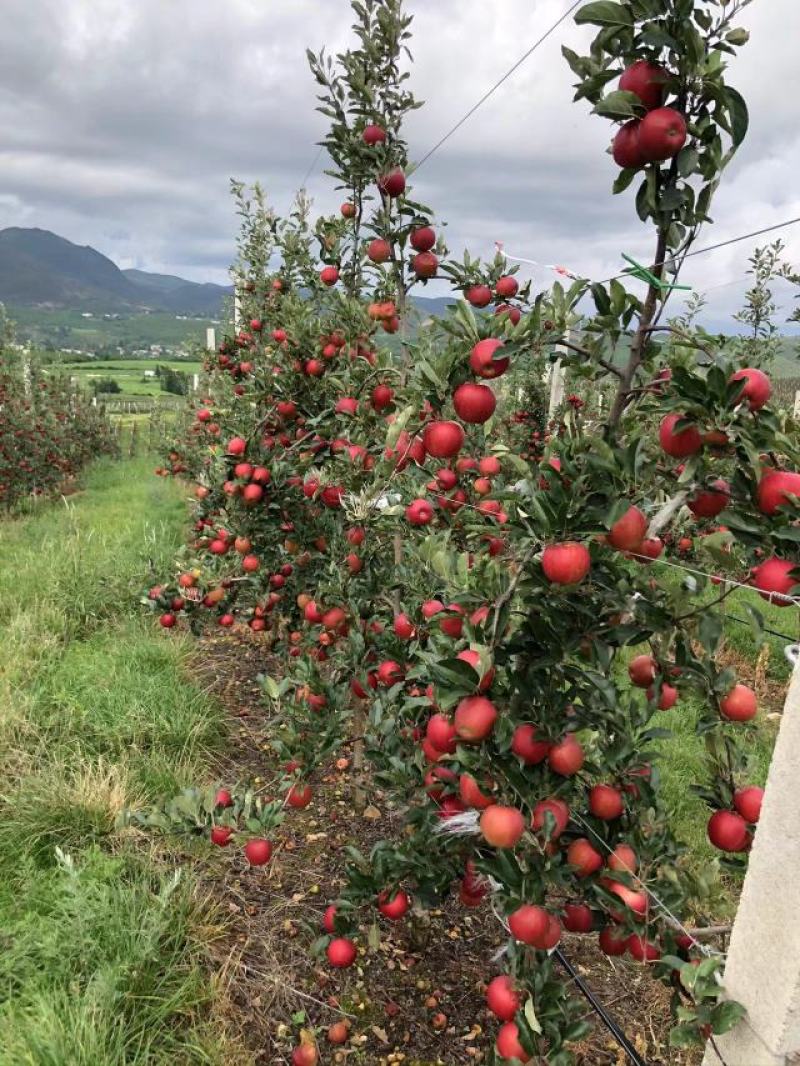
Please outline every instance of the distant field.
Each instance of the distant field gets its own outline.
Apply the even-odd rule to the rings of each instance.
[[[208,318],[181,320],[168,313],[135,314],[109,319],[99,317],[83,318],[80,311],[54,310],[50,311],[33,308],[9,307],[8,311],[15,324],[19,338],[39,347],[50,346],[87,351],[99,351],[120,346],[127,351],[158,345],[190,349],[197,345],[205,346],[207,327],[212,326],[221,332],[222,327]]]
[[[171,368],[191,375],[200,373],[201,363],[194,361],[156,358],[143,360],[105,360],[88,363],[84,362],[59,364],[57,369],[76,379],[81,387],[93,392],[93,383],[101,379],[111,378],[118,383],[125,398],[165,396],[160,387],[158,378],[144,376],[146,371],[154,371],[158,365]],[[121,394],[110,394],[108,399],[113,399]]]

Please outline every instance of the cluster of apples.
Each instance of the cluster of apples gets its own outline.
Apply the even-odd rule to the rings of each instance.
[[[663,106],[670,78],[669,74],[661,65],[645,60],[639,60],[626,69],[620,78],[619,89],[635,94],[647,113],[643,117],[631,119],[620,128],[613,141],[612,152],[614,160],[620,167],[637,169],[649,163],[661,163],[674,157],[683,147],[687,138],[687,124],[684,115],[673,107]]]

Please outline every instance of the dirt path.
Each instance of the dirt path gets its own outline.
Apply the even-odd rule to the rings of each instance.
[[[497,972],[491,961],[504,936],[488,907],[468,912],[454,899],[432,914],[429,927],[415,931],[409,921],[362,930],[358,963],[348,971],[335,971],[308,951],[320,934],[323,911],[342,885],[347,843],[367,850],[377,838],[401,832],[401,820],[379,792],[370,797],[381,816],[373,821],[353,814],[349,775],[333,768],[314,779],[314,800],[307,810],[292,813],[276,833],[274,858],[267,868],[254,871],[232,852],[205,884],[231,918],[232,935],[217,944],[219,965],[227,981],[234,1026],[260,1066],[288,1064],[301,1027],[317,1029],[321,1063],[426,1066],[486,1063],[497,1026],[484,1005],[484,982]],[[269,727],[256,678],[261,671],[279,673],[268,661],[266,643],[248,631],[205,638],[198,648],[197,669],[231,716],[232,743],[219,777],[228,782],[254,781],[270,797],[277,777],[269,749]],[[693,1066],[701,1060],[698,1053],[676,1052],[668,1047],[669,992],[639,966],[604,957],[589,939],[566,934],[563,951],[619,1023],[650,1066]],[[626,1057],[599,1022],[590,1038],[576,1050],[579,1066],[625,1066]],[[328,1044],[326,1028],[344,1018],[351,1023],[350,1040],[338,1048]]]

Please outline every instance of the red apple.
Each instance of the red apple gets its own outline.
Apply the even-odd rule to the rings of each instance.
[[[622,125],[615,135],[612,144],[612,156],[616,164],[620,167],[628,169],[637,169],[643,166],[646,160],[640,148],[639,137],[641,123],[639,119],[632,119]]]
[[[542,569],[547,580],[554,584],[569,585],[582,581],[590,571],[590,554],[585,545],[575,542],[564,542],[548,545],[544,550],[542,556]]]
[[[327,957],[331,965],[336,968],[348,968],[355,961],[357,954],[357,950],[355,944],[350,940],[346,938],[334,938],[329,944],[326,950]]]
[[[746,685],[736,684],[726,696],[719,701],[720,713],[729,720],[739,722],[751,720],[757,714],[757,700],[754,691]]]
[[[641,545],[647,530],[648,523],[646,517],[638,507],[631,506],[612,526],[607,538],[609,543],[619,551],[636,551]]]
[[[736,402],[740,403],[746,400],[751,411],[758,411],[766,404],[770,397],[772,390],[770,379],[764,372],[756,368],[742,368],[731,375],[729,382],[744,381],[744,385],[736,395]]]
[[[452,458],[462,449],[465,439],[465,434],[461,425],[454,421],[434,421],[427,424],[423,432],[423,443],[429,455],[439,458]]]
[[[494,978],[488,985],[486,993],[487,1007],[500,1021],[507,1022],[512,1020],[522,1003],[522,997],[517,990],[511,977],[507,975],[501,975]]]
[[[459,385],[453,395],[453,405],[458,416],[465,422],[469,424],[482,424],[493,416],[496,406],[496,397],[490,386],[468,382]]]
[[[660,107],[651,111],[642,119],[639,132],[639,147],[645,160],[649,162],[662,162],[677,155],[687,140],[687,129],[685,117],[674,108]]]
[[[501,848],[509,848],[514,846],[520,839],[525,829],[525,821],[520,811],[513,807],[493,804],[483,811],[480,820],[480,827],[483,837],[491,846]]]
[[[748,786],[735,791],[733,799],[736,811],[747,822],[755,825],[759,820],[764,793],[764,789],[754,786]]]
[[[536,765],[544,761],[550,751],[551,745],[549,741],[537,739],[537,731],[535,726],[531,724],[523,724],[516,727],[512,739],[511,751],[524,761],[525,765]]]
[[[510,357],[497,357],[497,351],[504,346],[502,341],[495,338],[487,338],[478,342],[471,351],[469,364],[471,369],[477,376],[490,380],[500,376],[507,370],[510,364]]]
[[[712,845],[723,851],[731,853],[741,852],[746,847],[749,837],[747,823],[741,815],[733,811],[719,810],[713,814],[709,820],[707,828],[708,837]]]
[[[621,76],[619,83],[619,90],[635,93],[647,110],[652,110],[662,106],[666,93],[666,83],[669,76],[666,70],[661,66],[646,60],[639,60],[626,69]]]
[[[428,252],[433,248],[436,242],[436,237],[435,232],[431,226],[423,226],[416,229],[412,230],[410,237],[410,244],[416,251],[421,253]]]
[[[669,414],[663,419],[659,430],[659,438],[661,446],[665,453],[675,458],[685,458],[702,450],[703,442],[702,436],[694,423],[687,423],[685,416],[680,414]],[[683,427],[677,430],[675,428],[678,423],[686,423]]]
[[[608,785],[598,784],[591,789],[589,795],[589,809],[594,816],[600,819],[609,821],[617,818],[623,813],[624,803],[622,795],[618,789]]]
[[[700,491],[687,501],[687,507],[697,517],[709,518],[718,515],[730,503],[730,486],[724,479],[715,479],[708,488]]]
[[[497,711],[494,705],[485,697],[477,695],[464,698],[457,705],[454,716],[454,723],[457,736],[466,743],[478,743],[487,738],[492,732],[497,716]]]
[[[556,773],[562,776],[573,776],[582,768],[584,761],[584,752],[581,745],[572,734],[568,734],[559,743],[552,746],[547,757],[550,768]]]
[[[775,515],[779,508],[791,502],[791,497],[800,497],[800,473],[778,470],[772,470],[765,474],[761,479],[758,485],[757,494],[758,507],[761,512],[768,515]]]
[[[763,598],[781,607],[791,606],[793,600],[789,597],[795,587],[800,583],[800,579],[791,576],[793,570],[800,570],[800,563],[793,561],[772,557],[753,569],[750,582],[760,593]]]

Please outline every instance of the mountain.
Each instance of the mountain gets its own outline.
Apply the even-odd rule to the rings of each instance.
[[[11,306],[88,311],[99,313],[130,312],[148,310],[216,317],[222,311],[223,297],[232,293],[232,288],[213,284],[200,284],[169,275],[152,274],[137,270],[121,270],[109,259],[91,247],[77,245],[47,230],[12,227],[0,231],[0,301]]]

